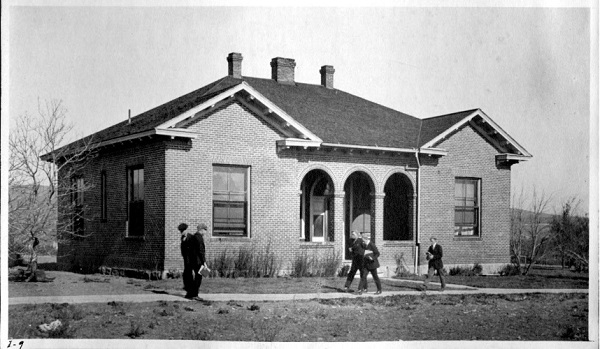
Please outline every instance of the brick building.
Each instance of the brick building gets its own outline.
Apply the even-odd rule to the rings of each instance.
[[[294,78],[295,60],[277,57],[271,61],[271,79],[242,76],[242,55],[232,52],[227,58],[229,75],[206,86],[90,136],[98,155],[76,176],[93,188],[79,198],[86,203],[82,217],[75,226],[84,237],[76,237],[59,245],[59,262],[66,267],[96,269],[101,266],[121,269],[165,271],[182,268],[177,227],[183,221],[193,228],[202,221],[209,226],[206,242],[208,260],[225,250],[232,252],[243,246],[269,247],[275,252],[285,272],[299,253],[337,254],[342,260],[348,261],[346,247],[350,230],[370,232],[380,250],[382,269],[393,271],[400,255],[409,271],[427,267],[423,255],[430,236],[436,236],[444,249],[444,261],[447,266],[481,263],[489,273],[509,262],[509,211],[511,166],[532,156],[480,109],[421,119],[385,107],[334,88],[333,66],[320,67],[321,84],[297,83]]]

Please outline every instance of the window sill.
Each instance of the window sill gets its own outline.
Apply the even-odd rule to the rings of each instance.
[[[413,246],[415,245],[415,241],[411,240],[401,241],[394,241],[384,240],[382,246]]]
[[[309,242],[303,241],[299,243],[299,247],[302,249],[329,249],[334,248],[335,244],[334,242]]]
[[[454,236],[453,239],[453,241],[482,241],[482,238],[479,236]]]
[[[232,242],[251,242],[251,240],[249,237],[241,236],[211,236],[210,239],[212,241],[219,241],[219,242],[223,241]]]
[[[125,240],[132,241],[144,241],[146,240],[145,236],[124,236]]]

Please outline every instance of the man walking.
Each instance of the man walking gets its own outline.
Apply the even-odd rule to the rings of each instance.
[[[382,292],[381,282],[378,276],[377,269],[380,265],[378,261],[380,254],[373,240],[370,239],[370,233],[363,233],[362,235],[366,248],[364,256],[364,270],[361,274],[361,282],[359,285],[359,289],[367,293],[367,277],[370,272],[372,276],[377,288],[376,294],[381,294]]]
[[[428,274],[423,285],[423,289],[426,290],[430,281],[434,275],[434,271],[437,271],[438,275],[440,279],[441,287],[440,291],[444,291],[446,286],[444,278],[443,265],[442,258],[443,254],[442,247],[437,243],[437,239],[435,237],[431,237],[430,240],[432,244],[429,248],[426,254],[426,258],[428,259]]]
[[[351,231],[351,247],[348,248],[352,256],[352,264],[345,283],[345,291],[349,293],[349,288],[352,282],[357,271],[361,272],[361,276],[366,271],[363,271],[364,261],[363,259],[366,245],[365,247],[364,241],[361,239],[356,231]],[[362,286],[360,282],[359,285],[359,290],[358,294],[362,294],[362,290],[360,288]]]

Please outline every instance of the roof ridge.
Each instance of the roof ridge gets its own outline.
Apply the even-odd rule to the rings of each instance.
[[[472,109],[468,109],[456,112],[454,112],[446,114],[439,115],[428,117],[426,117],[420,120],[426,121],[424,120],[430,120],[436,118],[452,116],[454,115],[463,113],[472,112],[479,110],[481,108],[476,108]]]

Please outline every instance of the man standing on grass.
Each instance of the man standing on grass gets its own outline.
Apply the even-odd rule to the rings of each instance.
[[[344,290],[349,293],[349,288],[354,278],[356,271],[360,272],[362,277],[363,271],[364,261],[365,243],[356,231],[351,231],[351,247],[348,248],[352,256],[352,262],[350,270],[347,277]],[[362,294],[362,290],[360,288],[362,286],[359,282],[359,288],[358,294]]]
[[[188,226],[186,223],[182,223],[178,226],[181,236],[181,252],[184,262],[184,266],[182,278],[183,280],[184,288],[186,291],[186,298],[192,298],[189,295],[193,282],[193,272],[190,266],[190,246],[189,241],[192,235],[186,232]]]
[[[438,275],[440,279],[441,287],[440,291],[444,291],[446,286],[444,278],[443,266],[442,257],[443,256],[442,247],[437,243],[437,239],[435,237],[431,237],[430,240],[432,244],[429,248],[426,254],[426,258],[428,259],[428,274],[423,285],[423,289],[426,290],[430,281],[434,275],[434,271],[437,271]]]
[[[190,267],[193,272],[193,282],[186,296],[188,298],[198,299],[198,292],[202,282],[202,276],[200,272],[200,268],[205,265],[205,246],[203,236],[207,230],[207,224],[202,223],[197,226],[197,232],[190,237],[189,242],[189,251],[190,255],[189,259]]]

